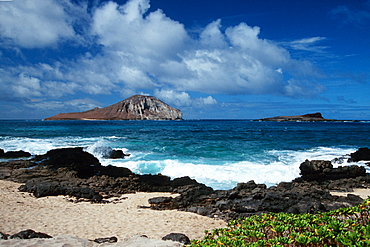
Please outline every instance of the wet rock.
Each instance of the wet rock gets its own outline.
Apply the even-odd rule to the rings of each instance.
[[[120,159],[125,157],[130,156],[130,154],[126,154],[121,150],[113,150],[108,154],[110,155],[106,158],[115,159]]]
[[[320,160],[311,160],[313,161],[306,160],[305,162],[301,163],[300,167],[302,178],[303,180],[310,181],[336,180],[346,178],[353,178],[366,175],[366,170],[364,167],[355,165],[351,166],[343,166],[345,167],[339,166],[338,168],[334,168],[330,161]]]
[[[106,146],[97,146],[99,147],[94,147],[88,150],[91,152],[106,159],[121,159],[127,156],[130,156],[130,154],[126,154],[121,150],[116,150]]]
[[[22,151],[12,151],[4,152],[4,150],[2,149],[0,149],[0,158],[26,158],[31,157],[31,153],[27,152],[20,150]]]
[[[102,166],[97,169],[98,176],[99,175],[105,175],[107,176],[116,178],[121,177],[129,177],[130,175],[134,175],[134,174],[130,169],[123,167],[117,167],[110,165],[106,166]]]
[[[184,234],[180,233],[171,233],[167,235],[162,238],[162,240],[166,240],[165,241],[169,240],[182,243],[186,245],[189,245],[191,243],[189,238]]]
[[[360,148],[355,152],[350,154],[350,158],[351,157],[348,161],[349,162],[368,161],[370,161],[370,149],[365,147],[364,148]]]

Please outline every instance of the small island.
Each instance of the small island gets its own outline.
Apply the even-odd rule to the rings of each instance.
[[[84,112],[62,113],[56,115],[43,120],[182,120],[182,112],[178,109],[175,108],[152,96],[135,95],[131,97],[110,106],[102,108],[95,108]]]
[[[266,121],[285,122],[346,122],[348,121],[353,122],[356,120],[344,120],[328,119],[324,118],[321,113],[317,112],[318,113],[304,114],[306,115],[288,116],[280,116],[268,118],[264,118],[255,120],[256,121]]]

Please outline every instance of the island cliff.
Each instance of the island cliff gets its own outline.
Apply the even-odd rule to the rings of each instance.
[[[309,114],[294,116],[279,116],[275,117],[258,119],[257,121],[271,121],[286,122],[293,121],[291,122],[300,121],[313,121],[311,122],[318,121],[342,121],[340,120],[329,119],[323,118],[323,117],[321,113],[311,113],[313,114]]]
[[[151,96],[136,95],[131,97],[112,105],[102,108],[96,108],[83,112],[63,113],[44,119],[45,120],[182,120],[182,112],[178,109],[172,107],[167,104],[156,98]]]

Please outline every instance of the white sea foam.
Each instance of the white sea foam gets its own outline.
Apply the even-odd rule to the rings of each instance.
[[[281,151],[273,150],[267,152],[268,156],[275,157],[276,160],[268,159],[252,162],[248,161],[234,162],[226,162],[222,165],[209,163],[210,164],[200,164],[195,162],[186,162],[175,159],[155,160],[142,160],[135,158],[130,158],[123,160],[115,160],[113,164],[117,166],[123,166],[132,170],[133,172],[141,174],[150,173],[154,174],[159,173],[169,176],[172,178],[187,176],[195,179],[200,182],[217,189],[230,189],[240,182],[246,182],[253,180],[257,183],[262,183],[271,186],[283,181],[291,181],[299,176],[299,165],[306,160],[333,160],[342,156],[356,151],[356,149],[342,148],[335,148],[319,147],[302,151],[283,150]],[[345,162],[342,164],[337,164],[333,163],[334,167],[354,164]],[[370,169],[365,165],[365,162],[358,162],[356,164],[365,166],[369,172]]]
[[[85,147],[85,150],[91,153],[98,158],[103,165],[113,165],[126,167],[136,173],[143,174],[149,173],[154,174],[160,173],[175,178],[184,176],[188,176],[216,189],[228,189],[233,188],[238,182],[246,182],[253,180],[257,183],[263,183],[269,186],[274,185],[283,181],[290,181],[299,176],[299,165],[306,160],[333,160],[354,152],[358,149],[345,147],[318,147],[306,150],[272,150],[266,151],[257,157],[248,157],[243,161],[232,161],[218,160],[203,158],[201,162],[197,158],[185,157],[183,160],[178,157],[169,158],[171,157],[155,154],[150,151],[136,152],[131,151],[123,147],[124,142],[120,141],[125,137],[107,136],[109,137],[92,137],[88,138],[76,137],[63,137],[39,139],[35,138],[15,137],[4,137],[0,138],[0,147],[6,151],[23,150],[29,152],[34,155],[43,154],[52,149],[70,147]],[[115,160],[104,159],[102,151],[104,147],[111,148],[120,149],[125,153],[132,155],[123,159]],[[334,167],[354,164],[346,161],[348,157],[344,156],[343,163],[333,163]],[[356,164],[365,166],[368,172],[370,172],[370,167],[366,166],[365,162],[358,162]]]

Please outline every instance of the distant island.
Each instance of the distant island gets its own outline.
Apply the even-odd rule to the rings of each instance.
[[[256,121],[267,121],[286,122],[301,122],[299,121],[308,122],[317,122],[319,121],[324,122],[322,121],[329,122],[337,122],[352,121],[356,121],[354,120],[344,120],[328,119],[324,118],[321,113],[318,112],[316,113],[302,115],[292,116],[280,116],[268,118],[264,118],[255,120]]]
[[[182,112],[178,109],[174,108],[158,99],[152,96],[135,95],[115,104],[102,108],[96,108],[83,112],[61,113],[51,117],[43,119],[46,120],[182,120]]]

